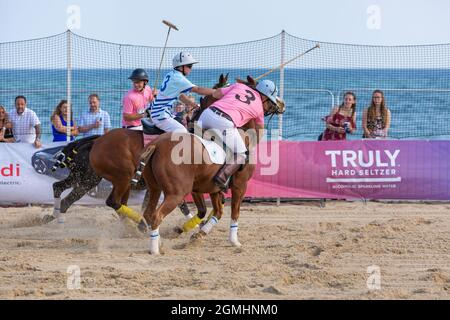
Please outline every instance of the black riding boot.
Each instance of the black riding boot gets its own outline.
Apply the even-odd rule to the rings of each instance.
[[[235,154],[233,162],[224,164],[218,172],[213,179],[217,186],[224,190],[227,190],[231,178],[234,173],[238,171],[245,162],[246,156],[241,154]]]

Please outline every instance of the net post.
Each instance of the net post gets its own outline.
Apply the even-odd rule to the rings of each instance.
[[[67,69],[67,98],[68,110],[66,132],[66,141],[70,142],[71,136],[71,123],[72,119],[71,114],[72,116],[71,97],[72,75],[72,42],[71,31],[67,30]]]
[[[282,30],[281,35],[281,44],[280,48],[281,50],[280,59],[281,57],[280,65],[283,65],[285,63],[286,40],[286,34],[285,30]],[[284,65],[280,69],[280,78],[279,82],[280,92],[280,98],[284,100],[284,92],[285,74]],[[279,115],[278,116],[278,140],[282,142],[283,124],[283,115],[281,114]],[[280,206],[281,202],[281,198],[277,198],[277,206]]]

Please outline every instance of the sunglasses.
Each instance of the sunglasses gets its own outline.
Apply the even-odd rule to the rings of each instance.
[[[192,69],[193,67],[193,66],[191,63],[190,65],[186,65],[186,67]]]

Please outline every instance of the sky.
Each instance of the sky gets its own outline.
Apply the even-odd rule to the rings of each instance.
[[[355,44],[388,45],[427,44],[450,43],[450,0],[341,0],[337,1],[315,0],[301,1],[295,0],[228,0],[220,2],[208,0],[125,1],[118,0],[0,0],[0,42],[6,42],[39,38],[64,32],[69,27],[76,34],[109,42],[162,47],[167,33],[167,27],[160,22],[165,19],[177,25],[180,30],[172,32],[169,41],[169,47],[209,46],[243,42],[271,37],[284,30],[297,37],[323,42],[331,42]]]

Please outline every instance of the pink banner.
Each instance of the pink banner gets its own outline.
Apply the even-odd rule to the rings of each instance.
[[[258,166],[248,188],[246,197],[269,198],[279,197],[284,198],[371,199],[446,200],[450,200],[450,141],[410,141],[388,140],[362,140],[358,141],[294,142],[283,141],[269,147],[264,144],[258,148]]]

